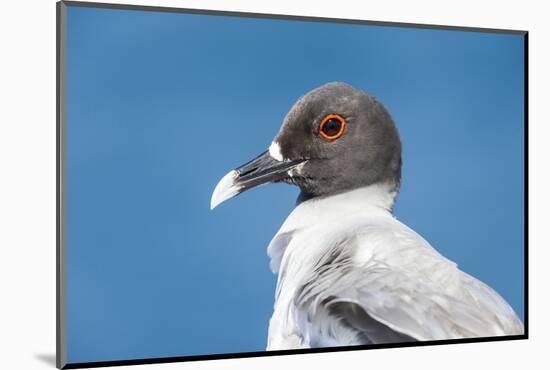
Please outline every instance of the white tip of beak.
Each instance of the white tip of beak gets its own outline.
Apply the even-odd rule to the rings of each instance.
[[[236,171],[232,170],[223,177],[216,186],[213,192],[211,199],[210,209],[213,209],[223,202],[233,197],[239,193],[239,188],[235,184],[235,180],[238,176]]]

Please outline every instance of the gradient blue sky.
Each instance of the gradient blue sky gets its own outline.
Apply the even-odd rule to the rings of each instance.
[[[68,126],[67,197],[68,217],[68,362],[96,361],[264,350],[276,279],[269,270],[266,246],[293,206],[298,190],[279,183],[255,189],[209,211],[210,193],[223,174],[266,150],[293,101],[309,90],[329,81],[345,81],[378,97],[389,109],[399,127],[403,143],[403,182],[396,209],[397,217],[420,233],[443,254],[458,263],[459,267],[497,289],[523,318],[523,224],[523,109],[523,36],[402,28],[68,7]]]

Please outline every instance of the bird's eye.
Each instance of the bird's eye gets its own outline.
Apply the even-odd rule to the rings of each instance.
[[[320,124],[320,133],[323,138],[330,141],[335,140],[339,138],[343,135],[346,122],[341,116],[334,114],[330,114],[325,117]]]

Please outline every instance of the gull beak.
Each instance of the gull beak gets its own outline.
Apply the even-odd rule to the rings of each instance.
[[[211,199],[210,209],[213,209],[223,202],[247,190],[259,185],[283,181],[289,177],[288,172],[293,168],[304,162],[304,160],[288,161],[280,161],[272,157],[268,150],[251,161],[227,173],[218,183],[213,192]]]

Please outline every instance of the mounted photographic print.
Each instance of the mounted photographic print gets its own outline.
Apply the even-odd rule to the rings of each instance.
[[[216,11],[73,2],[58,2],[58,227],[57,366],[69,368],[334,351],[372,349],[527,338],[526,190],[527,150],[527,32]]]

